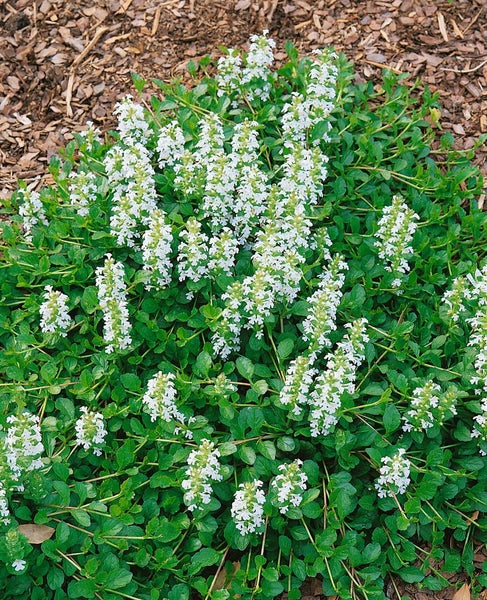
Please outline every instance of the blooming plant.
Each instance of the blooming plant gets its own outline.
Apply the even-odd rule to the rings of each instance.
[[[90,123],[50,164],[54,185],[35,191],[22,182],[2,211],[0,334],[0,586],[3,598],[66,599],[203,600],[301,598],[300,585],[309,577],[319,580],[326,597],[384,599],[386,577],[394,576],[436,591],[449,584],[443,573],[463,571],[475,591],[487,586],[487,571],[474,560],[476,549],[487,541],[487,286],[487,218],[475,205],[481,178],[469,155],[454,152],[449,133],[438,137],[430,122],[438,103],[428,90],[414,93],[397,76],[384,72],[382,85],[352,84],[351,65],[328,49],[300,59],[291,43],[286,45],[288,62],[274,68],[273,43],[265,34],[252,37],[248,54],[232,49],[216,62],[214,78],[204,74],[210,58],[188,67],[197,82],[192,89],[155,80],[164,95],[144,100],[145,81],[133,76],[139,98],[126,97],[114,108],[118,126],[105,137]]]

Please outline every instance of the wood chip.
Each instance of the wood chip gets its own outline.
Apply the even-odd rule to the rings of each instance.
[[[449,39],[447,31],[446,26],[445,20],[443,14],[440,12],[438,12],[437,15],[438,24],[440,32],[445,42],[449,42]]]

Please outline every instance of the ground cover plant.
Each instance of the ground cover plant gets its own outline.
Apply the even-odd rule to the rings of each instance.
[[[419,101],[397,76],[385,72],[381,88],[352,84],[352,66],[328,49],[301,60],[291,43],[286,46],[289,62],[273,69],[273,41],[265,35],[253,36],[248,54],[228,49],[213,70],[209,60],[188,67],[197,81],[193,89],[157,82],[162,94],[147,106],[129,96],[116,105],[119,127],[105,139],[91,125],[50,164],[55,184],[38,192],[21,185],[8,204],[3,230],[0,320],[1,380],[0,580],[6,598],[201,599],[300,597],[299,587],[307,577],[321,578],[324,593],[342,598],[384,598],[384,579],[391,573],[430,589],[441,589],[447,582],[442,573],[465,570],[475,590],[487,585],[487,573],[474,570],[473,553],[486,542],[487,362],[487,317],[486,216],[475,206],[481,178],[467,156],[453,152],[449,134],[433,149],[440,114],[435,97],[425,90]],[[142,92],[145,82],[134,75],[135,89]]]

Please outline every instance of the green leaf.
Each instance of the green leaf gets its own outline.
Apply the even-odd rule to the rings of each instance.
[[[288,436],[286,436],[278,438],[277,442],[277,446],[279,450],[286,452],[293,452],[296,446],[296,442],[293,438]]]
[[[74,509],[70,511],[72,512],[71,513],[74,518],[81,526],[85,527],[89,527],[91,524],[91,520],[89,514],[85,510],[79,509]]]
[[[198,356],[193,367],[193,371],[196,376],[205,379],[208,377],[208,373],[212,366],[212,358],[210,354],[206,351],[202,351]]]
[[[168,594],[168,600],[189,600],[190,588],[185,584],[179,583],[181,584],[176,584]]]
[[[277,348],[277,352],[280,358],[283,360],[290,356],[294,348],[294,340],[290,338],[283,340],[278,344]]]
[[[129,373],[125,373],[120,376],[120,381],[124,388],[132,392],[139,392],[141,389],[141,381],[139,377],[135,374]]]
[[[250,446],[246,444],[242,444],[239,448],[239,455],[243,462],[249,465],[254,465],[256,458],[256,453],[254,449]]]
[[[237,369],[241,376],[250,381],[251,381],[255,369],[252,361],[245,357],[238,357],[236,361],[236,365]]]
[[[401,578],[408,583],[416,583],[420,582],[424,579],[424,575],[419,568],[412,566],[408,566],[410,567],[405,567],[401,569],[398,573]]]
[[[401,416],[396,406],[392,404],[388,404],[385,409],[383,417],[383,422],[385,429],[387,435],[395,431],[400,427],[401,421]]]
[[[94,581],[85,579],[78,581],[71,581],[68,586],[68,593],[70,598],[83,598],[90,599],[95,597],[96,585]]]
[[[127,586],[131,581],[133,577],[132,573],[124,568],[119,568],[112,571],[110,571],[110,575],[108,579],[107,586],[110,589],[118,589]]]

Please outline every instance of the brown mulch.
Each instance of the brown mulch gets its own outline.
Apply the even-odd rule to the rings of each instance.
[[[136,73],[150,80],[154,77],[168,81],[175,77],[186,78],[186,62],[217,52],[219,46],[245,48],[250,35],[268,29],[277,43],[278,58],[284,59],[283,44],[289,38],[304,55],[315,48],[332,45],[355,62],[357,80],[379,80],[382,67],[406,74],[439,92],[442,106],[441,127],[455,135],[457,149],[470,149],[479,134],[487,131],[487,0],[102,0],[90,3],[82,0],[0,0],[0,199],[9,196],[20,178],[41,185],[49,158],[71,139],[73,131],[83,129],[88,119],[105,131],[114,126],[113,108],[116,101],[133,91],[131,73]],[[400,598],[397,589],[415,600],[451,599],[455,588],[434,594],[396,583],[388,586],[388,598]],[[477,151],[475,161],[487,176],[487,149],[485,145]],[[312,581],[302,594],[309,600],[323,599],[317,586]],[[149,86],[147,96],[156,91]]]
[[[43,177],[48,158],[69,140],[74,130],[82,129],[88,119],[105,131],[114,125],[112,111],[115,102],[132,90],[131,72],[150,78],[169,80],[176,76],[185,76],[185,65],[215,51],[220,45],[245,47],[250,34],[267,29],[277,42],[282,59],[284,40],[291,39],[303,54],[315,48],[332,44],[356,62],[357,79],[378,79],[381,69],[387,67],[416,78],[440,93],[443,108],[441,122],[443,129],[454,132],[458,148],[471,148],[476,137],[487,129],[487,0],[104,0],[90,4],[80,0],[0,0],[0,198],[8,196],[20,178],[32,181]],[[476,161],[487,174],[486,162],[487,150],[485,146],[477,152]]]

